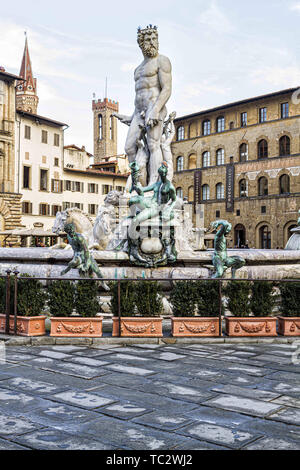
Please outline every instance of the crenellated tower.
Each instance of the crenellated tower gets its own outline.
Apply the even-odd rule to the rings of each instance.
[[[104,157],[117,155],[117,118],[111,115],[119,112],[119,103],[105,97],[103,100],[92,100],[92,108],[94,116],[94,151],[95,163],[98,163],[102,161]]]
[[[26,35],[25,45],[21,67],[19,75],[21,77],[26,81],[17,81],[16,104],[16,108],[33,114],[37,114],[37,110],[39,99],[37,95],[37,80],[33,77],[32,68],[29,52],[27,36]]]

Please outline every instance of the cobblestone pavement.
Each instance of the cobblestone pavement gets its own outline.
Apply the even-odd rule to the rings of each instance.
[[[213,449],[300,449],[300,368],[296,348],[294,344],[247,344],[214,345],[197,344],[166,346],[145,344],[125,347],[102,346],[97,349],[77,346],[43,346],[37,347],[11,346],[2,351],[3,358],[0,364],[0,449],[91,449],[105,450],[122,449],[174,450]]]

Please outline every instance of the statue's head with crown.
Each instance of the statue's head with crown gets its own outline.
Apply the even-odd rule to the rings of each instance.
[[[139,27],[137,33],[137,41],[141,49],[144,56],[147,57],[153,58],[157,56],[159,47],[157,26],[150,25],[143,29]]]

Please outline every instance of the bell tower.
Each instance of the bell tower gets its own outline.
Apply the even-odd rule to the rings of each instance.
[[[39,99],[37,95],[37,83],[36,78],[33,78],[32,68],[31,63],[29,52],[28,44],[27,35],[26,35],[24,52],[20,71],[19,76],[25,80],[17,82],[16,100],[16,108],[33,114],[37,114],[37,110]]]
[[[94,151],[95,163],[99,163],[106,157],[117,155],[117,118],[111,115],[119,112],[119,103],[105,97],[103,100],[92,100],[92,107],[94,118]]]

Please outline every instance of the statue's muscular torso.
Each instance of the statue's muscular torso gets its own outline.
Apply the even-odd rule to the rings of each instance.
[[[143,110],[145,113],[149,110],[149,106],[153,105],[156,101],[161,92],[162,87],[160,82],[159,75],[160,70],[166,73],[171,73],[171,65],[169,59],[163,55],[159,55],[152,58],[148,57],[138,66],[134,73],[136,97],[135,98],[135,108],[140,114]]]

